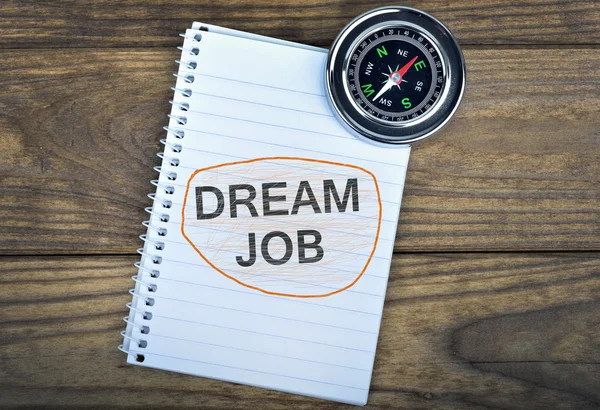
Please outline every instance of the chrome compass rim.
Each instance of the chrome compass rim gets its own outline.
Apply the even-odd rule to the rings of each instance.
[[[380,143],[396,145],[406,145],[430,137],[439,130],[452,118],[461,102],[465,90],[466,72],[463,54],[455,38],[443,24],[429,14],[416,9],[405,7],[382,7],[368,12],[356,18],[345,27],[334,42],[328,56],[326,67],[326,90],[329,103],[334,113],[345,127],[356,136]],[[371,33],[387,27],[409,27],[423,34],[439,51],[443,65],[444,84],[440,97],[431,109],[414,120],[392,123],[378,120],[368,115],[358,107],[349,93],[346,78],[349,58],[359,43]]]

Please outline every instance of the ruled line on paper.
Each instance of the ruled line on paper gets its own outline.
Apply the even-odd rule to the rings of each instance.
[[[312,325],[337,329],[345,331],[374,335],[378,334],[377,332],[373,332],[333,325],[309,321],[282,316],[268,314],[233,308],[197,302],[166,297],[153,293],[151,297],[158,299],[163,299],[178,302],[197,305],[205,306],[217,309],[227,310],[237,312],[253,315],[268,317],[275,319],[285,320]],[[144,296],[148,294],[143,294]]]
[[[220,137],[246,141],[254,143],[274,146],[296,150],[330,155],[334,157],[344,158],[381,164],[401,168],[406,168],[400,164],[388,163],[366,158],[356,157],[323,151],[291,146],[289,145],[270,142],[253,139],[254,138],[239,137],[218,133],[176,126],[177,129],[180,130],[203,134],[214,135]],[[393,183],[397,186],[399,184]]]
[[[370,219],[374,219],[379,220],[379,216],[369,216],[361,215],[353,213],[346,213],[345,217],[353,218]],[[176,184],[169,181],[166,185],[170,186],[174,188],[178,187],[183,188],[187,188],[187,185]],[[380,218],[382,223],[388,223],[397,224],[397,221]],[[226,173],[222,173],[217,171],[214,173],[221,175],[227,175],[231,176],[233,174]],[[269,218],[274,221],[278,219],[272,216]],[[288,186],[288,188],[294,188],[293,184]],[[390,205],[395,205],[394,203],[385,202]],[[209,171],[211,170],[206,170]],[[252,178],[247,178],[250,179]],[[168,194],[171,195],[173,194]],[[379,201],[382,202],[384,201]]]
[[[260,183],[266,181],[275,181],[279,178],[275,177],[269,180],[265,180],[264,178],[254,178],[248,175],[242,175],[229,172],[224,172],[219,169],[207,169],[202,171],[204,172],[216,174],[220,176],[226,176],[242,178],[247,181],[251,180]],[[386,201],[382,200],[377,197],[371,197],[363,194],[362,198],[368,201],[379,202],[383,202],[395,205],[398,202]],[[177,187],[186,188],[188,184],[183,184],[177,183],[172,180],[167,180],[165,184],[176,188]],[[299,189],[299,184],[286,184],[285,188]],[[195,170],[195,168],[182,166],[181,164],[177,167]],[[347,178],[349,175],[346,175]]]
[[[349,276],[356,276],[356,270],[351,270],[334,268],[326,266],[321,266],[320,269],[330,270],[336,272],[342,272],[349,273]],[[363,276],[368,277],[379,279],[387,279],[387,276],[381,276],[368,274],[364,273]],[[236,253],[234,251],[222,249],[218,249],[222,252]],[[290,282],[301,284],[308,284],[303,282],[288,280]],[[243,272],[232,270],[227,271],[233,273],[241,274]],[[217,248],[205,246],[201,246],[201,248],[208,249],[215,249]],[[324,285],[320,285],[312,284],[312,286],[315,286],[329,288]],[[262,275],[258,275],[262,278],[271,278],[273,277]],[[336,249],[327,249],[332,252],[336,252]],[[193,265],[196,266],[205,268],[205,266],[201,265]],[[168,260],[173,262],[174,260],[167,259],[163,258],[164,261]],[[371,255],[362,255],[368,257]],[[391,259],[386,259],[387,262]],[[371,293],[367,295],[372,295]]]
[[[231,120],[260,125],[262,126],[271,127],[295,131],[300,132],[304,132],[327,137],[340,139],[348,141],[353,141],[357,140],[354,137],[328,133],[300,128],[265,122],[250,120],[242,118],[207,112],[204,111],[192,110],[191,109],[185,112],[190,113],[204,115],[227,119],[227,120]]]
[[[345,253],[354,255],[359,256],[370,256],[370,254],[364,254],[356,252],[340,250],[339,249],[327,248],[334,252]],[[240,236],[245,236],[246,234],[213,228],[208,228],[208,227],[204,229],[215,231],[228,233]],[[165,243],[171,243],[179,245],[189,245],[189,242],[182,242],[164,239],[162,238],[158,241]],[[384,261],[388,261],[392,258],[388,258],[381,256],[374,255],[370,258]],[[364,273],[364,276],[379,278],[387,278],[387,276],[372,275]],[[213,250],[217,250],[218,248],[207,246],[202,246],[202,248]],[[222,249],[218,249],[224,252],[228,252],[232,253],[233,251]],[[372,238],[369,236],[363,236],[367,238]],[[163,223],[172,223],[170,222],[160,222]],[[290,225],[290,222],[285,224]],[[331,228],[329,231],[333,231]],[[359,234],[354,236],[360,236]],[[177,222],[172,222],[176,224]]]
[[[222,77],[210,74],[198,72],[199,71],[194,71],[193,74],[196,75],[214,78],[216,78],[227,81],[247,84],[262,87],[281,90],[288,92],[310,95],[320,97],[325,97],[325,95],[321,93],[314,93],[306,91],[303,91],[286,88],[270,85],[263,84],[225,77]],[[182,69],[181,73],[185,73],[186,71]]]
[[[309,283],[290,279],[285,279],[283,281],[297,284],[328,289],[338,290],[338,288],[329,286],[322,284]],[[193,266],[204,269],[208,269],[213,270],[212,266],[204,265],[200,265],[189,262],[185,262],[167,258],[162,257],[162,261],[168,261],[174,263],[184,264]],[[368,296],[378,298],[383,296],[381,295],[366,292],[362,292],[350,289],[346,289],[345,292]],[[240,274],[243,275],[248,273],[242,271],[228,270],[228,273]],[[266,275],[260,275],[261,278],[278,280],[282,279]],[[357,272],[353,272],[354,274]]]
[[[368,391],[368,388],[363,388],[316,380],[294,376],[262,371],[254,369],[232,366],[186,358],[164,355],[156,353],[150,353],[146,351],[136,350],[130,350],[128,354],[138,354],[163,357],[173,359],[205,364],[206,365],[211,365],[250,372],[293,379],[322,384],[364,391]]]
[[[349,213],[349,214],[345,216],[349,217],[353,217],[367,219],[378,219],[378,217],[373,217]],[[398,222],[394,220],[390,220],[382,218],[381,220],[382,224],[385,223],[390,223],[394,225]],[[181,207],[183,207],[183,203],[176,203],[172,201],[171,200],[172,205],[181,205]],[[172,222],[169,221],[164,223],[178,223],[176,222]],[[271,217],[272,220],[276,220],[276,218]]]
[[[248,100],[244,100],[235,98],[222,96],[198,91],[193,91],[194,95],[208,96],[208,97],[221,99],[254,105],[290,111],[325,117],[328,118],[334,118],[332,115],[304,110],[297,109],[293,108],[274,105]],[[195,111],[189,110],[188,112],[197,112]],[[194,74],[191,71],[190,74]],[[181,102],[186,102],[184,101],[178,101]]]
[[[295,341],[303,343],[321,345],[327,347],[329,347],[369,354],[369,355],[374,356],[375,352],[374,351],[345,346],[337,345],[305,339],[301,339],[297,338],[279,335],[267,333],[244,329],[237,327],[231,327],[220,325],[183,319],[159,315],[154,315],[153,317],[170,320],[183,322],[198,325],[218,328],[252,334],[271,337],[275,338]]]
[[[316,307],[346,311],[347,312],[363,314],[371,316],[379,316],[379,313],[374,313],[353,309],[349,309],[336,306],[314,303],[295,298],[278,298],[278,301],[283,303],[298,304],[303,304]],[[165,281],[183,283],[203,287],[225,291],[238,293],[255,297],[272,298],[274,297],[260,292],[250,292],[244,291],[212,285],[209,285],[201,283],[185,281],[164,277],[164,275],[159,278]]]
[[[248,160],[253,159],[256,157],[242,156],[238,155],[234,155],[227,153],[223,153],[192,147],[185,146],[184,148],[182,144],[182,148],[192,151],[200,152],[212,155],[229,157],[234,158],[241,160]],[[286,163],[280,161],[268,160],[263,161],[272,165],[280,166],[286,168],[304,169],[303,167]],[[400,187],[404,184],[398,182],[381,180],[377,179],[379,184],[387,184],[394,185]],[[399,164],[394,165],[385,163],[379,163],[385,165],[391,165],[395,167],[403,170],[406,166]],[[321,153],[331,156],[335,157],[337,154],[325,151],[321,151]],[[178,165],[183,168],[194,169],[198,169],[194,167],[190,167]],[[333,175],[345,175],[340,173],[334,172],[329,172]],[[184,131],[186,130],[182,128],[177,128]],[[172,141],[179,141],[181,140],[175,139]],[[276,156],[272,158],[276,159]],[[205,132],[201,131],[196,131],[199,132]]]
[[[247,160],[256,159],[253,157],[242,157],[235,155],[220,154],[215,152],[200,149],[196,148],[182,147],[183,148],[190,151],[202,152],[210,154],[225,156]],[[264,162],[274,165],[291,168],[305,169],[299,166],[290,165],[280,162],[264,160]],[[405,184],[389,181],[383,181],[378,179],[377,182],[380,185],[391,185],[396,187],[403,188]],[[181,168],[190,169],[195,171],[199,168],[191,167],[181,164],[176,167]],[[331,172],[332,175],[337,175],[341,176],[347,174],[341,174],[337,172]],[[394,205],[398,203],[398,201],[383,201],[381,202],[393,203]],[[223,173],[223,175],[229,175],[236,176],[236,174]],[[259,182],[260,180],[259,178],[249,178]],[[328,154],[327,152],[323,152],[324,154]],[[277,157],[272,157],[275,159]]]
[[[246,180],[252,180],[258,182],[264,182],[265,180],[261,178],[254,178],[248,175],[241,175],[229,172],[218,171],[213,169],[207,169],[202,172],[215,173],[220,175],[224,175],[238,177],[243,178]],[[392,205],[396,205],[398,201],[392,201],[380,199],[375,197],[364,196],[362,197],[371,200],[378,200],[383,203],[391,204]],[[185,188],[188,185],[175,183],[169,180],[168,185],[176,187],[181,187]],[[185,166],[183,164],[179,164],[176,168],[182,168],[189,169],[195,171],[197,170],[197,168]],[[327,173],[329,174],[347,177],[351,175],[329,172]],[[269,161],[265,160],[264,162],[271,164],[278,165],[282,162]],[[300,186],[295,184],[286,185],[286,188],[297,188]],[[291,165],[288,165],[288,167],[295,167]],[[304,169],[300,167],[296,167],[294,168]],[[276,181],[276,178],[271,179]],[[380,183],[379,181],[376,182]]]
[[[356,371],[365,372],[371,371],[369,369],[365,369],[342,365],[332,363],[306,359],[290,356],[283,355],[267,352],[248,349],[220,344],[210,343],[202,341],[196,340],[187,339],[153,333],[151,337],[159,337],[181,341],[186,342],[206,345],[228,349],[237,350],[246,352],[270,356],[277,357],[304,362],[347,369]]]
[[[230,233],[239,234],[232,231],[222,230],[222,229],[206,227],[202,229],[204,229],[219,232],[226,232]],[[161,221],[160,224],[166,224],[179,225],[182,223],[179,221],[170,220],[166,222]],[[395,238],[385,238],[379,237],[379,241],[395,242]],[[286,222],[286,225],[298,226],[301,225],[291,222]],[[397,222],[382,219],[382,223],[386,222],[387,223],[393,222],[397,225]],[[371,238],[371,236],[365,235],[354,235],[360,237]],[[181,203],[172,202],[172,205],[176,205],[182,207]],[[344,232],[339,230],[330,229],[331,232]]]

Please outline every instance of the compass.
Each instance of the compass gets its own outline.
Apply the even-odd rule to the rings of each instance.
[[[465,86],[465,67],[463,55],[457,42],[448,29],[433,17],[421,11],[405,7],[384,7],[367,12],[354,20],[343,30],[335,41],[329,53],[326,70],[326,84],[329,101],[340,120],[355,135],[386,144],[409,144],[432,135],[448,122],[460,104]]]

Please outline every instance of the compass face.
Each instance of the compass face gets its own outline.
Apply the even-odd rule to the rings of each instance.
[[[328,100],[334,114],[343,126],[359,138],[365,137],[377,143],[392,144],[409,144],[432,135],[444,126],[456,111],[462,99],[465,86],[466,73],[463,55],[456,40],[445,26],[433,17],[422,11],[406,7],[382,7],[359,16],[345,27],[333,44],[328,57],[326,69],[326,83]]]
[[[381,121],[392,122],[402,122],[416,119],[431,109],[439,99],[444,82],[443,61],[435,45],[423,34],[411,28],[403,27],[381,29],[365,37],[354,49],[348,63],[345,81],[352,98],[359,108],[367,115]]]

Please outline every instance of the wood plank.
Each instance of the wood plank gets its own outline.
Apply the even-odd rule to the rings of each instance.
[[[214,1],[182,0],[171,2],[156,0],[109,1],[99,0],[48,2],[32,2],[24,0],[4,0],[0,5],[0,48],[90,47],[129,46],[139,47],[158,46],[174,46],[179,44],[177,34],[189,27],[194,19],[232,28],[328,48],[341,29],[354,17],[379,5],[367,0],[352,1],[330,0],[279,1],[259,0]],[[516,2],[457,0],[451,2],[406,0],[403,5],[419,8],[436,16],[451,28],[462,44],[600,44],[600,5],[595,0],[525,0]]]
[[[416,146],[411,158],[395,251],[583,250],[600,250],[600,53],[595,49],[495,49],[467,48],[468,85],[465,100],[456,117],[436,139]],[[172,91],[175,49],[129,50],[6,50],[0,53],[0,147],[3,154],[0,163],[0,203],[3,210],[0,243],[5,254],[70,253],[133,253],[143,232],[144,207],[151,204],[145,194],[155,191],[148,181],[156,176],[151,166],[159,164],[158,153]]]
[[[539,409],[591,409],[600,406],[600,333],[597,328],[600,321],[600,253],[500,254],[406,254],[395,258],[392,267],[369,401],[371,408],[475,409],[494,408]],[[351,408],[319,400],[155,370],[126,365],[123,354],[116,350],[125,309],[135,256],[93,257],[2,257],[0,267],[0,308],[0,406],[69,406],[176,407],[237,408],[244,409],[258,406],[265,409],[300,408]]]

